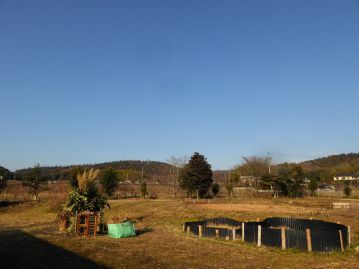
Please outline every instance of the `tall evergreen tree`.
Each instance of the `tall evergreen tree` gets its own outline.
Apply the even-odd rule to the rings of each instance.
[[[147,194],[148,196],[147,184],[144,180],[141,184],[141,189],[140,187],[141,194],[143,198],[146,198]]]
[[[183,168],[180,173],[180,185],[182,189],[186,190],[188,196],[190,196],[194,193],[196,193],[197,198],[204,197],[202,196],[206,195],[213,182],[213,175],[210,164],[208,164],[206,158],[202,155],[196,152],[195,152],[188,163]]]
[[[308,185],[308,189],[312,197],[314,197],[316,196],[316,192],[318,188],[318,183],[320,180],[320,173],[317,171],[313,171],[309,173],[308,172],[307,177],[310,181]]]
[[[301,197],[303,196],[304,188],[304,183],[305,175],[303,170],[301,166],[297,165],[292,171],[292,179],[289,185],[289,191],[291,196],[294,197]]]
[[[100,182],[103,188],[103,191],[110,197],[112,196],[116,189],[117,184],[119,181],[119,177],[118,172],[111,168],[109,168],[104,170],[100,173]]]

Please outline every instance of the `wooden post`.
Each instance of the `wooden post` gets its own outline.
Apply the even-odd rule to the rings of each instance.
[[[76,214],[76,236],[78,236],[80,231],[80,215],[77,214],[77,211]]]
[[[311,233],[310,229],[306,229],[306,235],[307,245],[307,249],[310,253],[312,250],[312,246]]]
[[[215,230],[216,238],[217,238],[221,237],[219,235],[219,230],[217,229]]]
[[[97,214],[95,214],[94,217],[95,218],[94,223],[94,237],[96,237],[97,233],[98,218]]]
[[[343,241],[342,230],[339,230],[339,235],[341,247],[341,251],[344,252],[344,246]]]
[[[187,231],[186,230],[185,224],[183,224],[183,232]]]
[[[262,232],[261,225],[258,225],[258,237],[257,246],[260,247],[261,245],[261,236]]]
[[[232,231],[233,237],[233,241],[236,240],[236,229],[233,229]]]
[[[203,234],[202,225],[199,225],[198,228],[199,232],[198,236],[199,234],[199,237],[202,237]]]
[[[78,231],[79,233],[78,228],[78,223],[79,225],[78,217],[78,213],[76,210],[75,217],[75,235],[78,236]]]
[[[191,233],[190,232],[190,226],[187,226],[187,234]]]
[[[351,244],[351,231],[350,226],[348,226],[348,230],[347,235],[348,239],[347,237],[348,242],[348,246],[352,245]]]
[[[91,215],[87,214],[85,216],[86,222],[85,220],[86,224],[86,233],[85,234],[87,238],[89,235],[89,226],[90,216]]]
[[[285,227],[281,227],[281,244],[282,250],[285,250],[286,248],[286,235],[285,231],[286,229]]]
[[[241,228],[242,232],[242,241],[246,240],[245,239],[245,224],[246,223],[242,222],[242,230]]]

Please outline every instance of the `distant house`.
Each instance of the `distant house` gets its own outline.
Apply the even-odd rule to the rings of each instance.
[[[334,175],[334,180],[337,181],[354,180],[359,180],[359,174],[353,173],[338,173],[335,177]]]

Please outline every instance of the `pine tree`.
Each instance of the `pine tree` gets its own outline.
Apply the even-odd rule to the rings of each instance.
[[[186,190],[187,194],[189,197],[194,193],[196,193],[197,199],[206,195],[213,182],[213,177],[212,179],[213,174],[211,169],[211,165],[207,163],[207,161],[204,155],[200,155],[199,153],[195,152],[191,158],[188,164],[181,170],[180,175],[180,185],[182,189]]]
[[[109,168],[104,170],[100,173],[100,182],[103,188],[103,190],[109,198],[110,197],[111,197],[115,191],[116,189],[117,184],[119,181],[119,177],[118,172],[111,168]]]

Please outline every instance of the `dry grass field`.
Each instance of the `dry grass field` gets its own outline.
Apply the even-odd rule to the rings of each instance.
[[[344,253],[339,252],[329,253],[309,253],[291,249],[284,251],[274,248],[256,246],[238,241],[227,241],[216,239],[189,236],[182,232],[182,223],[186,220],[211,217],[230,217],[239,220],[250,220],[261,219],[272,216],[287,216],[337,221],[352,227],[352,241],[354,246],[359,245],[359,209],[339,210],[330,210],[330,205],[333,200],[328,198],[304,199],[278,199],[244,198],[230,201],[226,200],[213,200],[209,203],[196,203],[179,200],[158,200],[127,199],[110,201],[111,209],[106,210],[104,218],[109,219],[113,216],[137,218],[135,225],[140,232],[136,238],[115,239],[104,236],[93,238],[77,238],[71,235],[60,234],[57,229],[56,212],[56,203],[50,201],[34,202],[25,202],[0,209],[0,268],[143,268],[358,268],[359,260],[359,253],[350,248]]]

